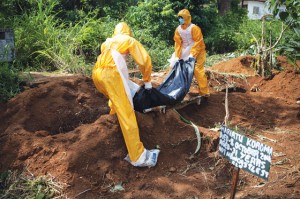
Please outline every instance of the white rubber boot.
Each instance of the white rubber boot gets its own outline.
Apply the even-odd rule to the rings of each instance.
[[[160,150],[156,149],[149,150],[145,149],[143,153],[142,153],[140,157],[136,162],[132,162],[129,157],[129,155],[126,156],[125,159],[127,161],[133,165],[133,166],[140,167],[154,167],[157,163],[158,156],[160,152]]]

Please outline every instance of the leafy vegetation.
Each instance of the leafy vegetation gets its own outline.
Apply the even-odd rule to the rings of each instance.
[[[66,24],[60,21],[56,16],[54,12],[54,7],[59,4],[57,0],[52,0],[45,3],[40,0],[35,11],[28,13],[24,13],[21,18],[16,18],[15,21],[16,45],[18,49],[18,61],[23,66],[46,70],[60,70],[68,72],[73,72],[77,73],[84,72],[86,67],[89,66],[84,62],[92,57],[96,56],[100,43],[99,41],[100,21],[94,19],[93,12],[81,19],[81,21],[74,24]],[[27,35],[29,31],[31,35]]]
[[[20,92],[20,88],[19,84],[21,81],[18,75],[18,71],[12,67],[11,67],[7,64],[4,64],[0,65],[0,77],[1,81],[0,82],[0,102],[5,102]]]
[[[216,17],[215,28],[209,32],[209,36],[205,37],[205,42],[208,50],[210,54],[215,54],[232,52],[236,50],[240,42],[240,40],[236,40],[235,38],[237,33],[236,33],[239,27],[243,22],[244,18],[246,17],[244,12],[238,13],[231,12],[227,12],[224,16],[220,16]],[[244,32],[242,32],[241,35],[244,35]]]
[[[300,68],[300,66],[297,66],[296,61],[300,59],[300,26],[300,3],[299,1],[289,0],[270,0],[270,7],[273,11],[273,15],[275,16],[279,15],[280,19],[288,26],[290,26],[294,33],[289,35],[288,39],[284,42],[278,45],[278,47],[280,54],[285,55],[287,56],[290,62],[291,63],[299,68]],[[279,9],[283,6],[287,8],[284,10]]]

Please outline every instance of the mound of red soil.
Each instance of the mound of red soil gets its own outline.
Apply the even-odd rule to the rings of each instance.
[[[299,71],[297,71],[295,66],[293,66],[286,61],[288,60],[284,57],[278,57],[278,62],[281,67],[283,71],[279,72],[280,71],[275,71],[276,74],[271,80],[265,81],[260,82],[260,88],[266,95],[273,96],[277,96],[281,98],[290,99],[295,100],[300,99],[299,91],[300,85],[300,80]],[[298,65],[300,66],[300,61],[298,61]]]
[[[69,198],[206,198],[222,198],[230,196],[230,187],[232,175],[232,169],[229,163],[218,155],[218,139],[219,133],[210,129],[223,122],[225,114],[224,101],[225,93],[223,92],[226,84],[230,81],[237,89],[231,89],[229,95],[229,119],[232,126],[237,125],[247,136],[272,146],[274,151],[270,173],[269,181],[265,181],[241,170],[236,197],[241,198],[297,198],[300,194],[300,166],[299,162],[300,120],[297,116],[300,111],[300,105],[296,103],[295,97],[300,97],[299,84],[300,75],[293,71],[286,70],[277,74],[270,80],[264,80],[258,77],[241,78],[215,73],[210,75],[209,83],[211,92],[211,96],[207,102],[200,105],[192,104],[178,110],[168,109],[165,114],[157,112],[153,112],[146,114],[136,113],[140,131],[140,136],[146,148],[150,149],[158,147],[161,149],[157,166],[153,168],[136,168],[123,160],[127,153],[122,134],[116,116],[108,114],[107,99],[96,90],[90,78],[79,76],[57,77],[49,77],[18,95],[0,108],[0,173],[9,169],[21,169],[25,167],[36,176],[49,173],[69,185],[66,189]],[[180,115],[196,124],[201,132],[202,140],[201,150],[195,156],[191,156],[196,149],[197,141],[194,128],[181,120]],[[113,192],[112,188],[121,182],[124,190]],[[232,64],[227,61],[227,69],[236,68],[236,60],[232,60]],[[161,76],[153,75],[153,81],[157,83],[162,80]],[[257,88],[255,93],[250,91],[255,84]],[[190,90],[197,90],[196,83]],[[293,93],[286,97],[288,91]]]
[[[211,67],[210,70],[218,72],[228,73],[241,74],[248,76],[254,76],[256,75],[256,71],[252,68],[250,67],[252,63],[255,59],[255,57],[251,56],[241,56],[228,61],[221,62]]]

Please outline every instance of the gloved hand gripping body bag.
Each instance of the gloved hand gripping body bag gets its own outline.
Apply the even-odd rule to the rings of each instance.
[[[157,88],[152,88],[150,92],[143,87],[135,95],[133,99],[134,108],[136,111],[143,112],[143,110],[157,106],[164,105],[173,105],[179,102],[181,102],[188,92],[191,85],[192,80],[194,71],[195,62],[195,58],[189,58],[187,61],[179,60],[172,69],[161,85]]]

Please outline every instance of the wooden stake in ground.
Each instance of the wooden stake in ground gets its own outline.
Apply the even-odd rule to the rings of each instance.
[[[230,195],[230,199],[234,199],[235,197],[236,189],[239,176],[239,174],[240,168],[234,167],[234,171],[232,181],[231,191]],[[226,88],[225,103],[225,108],[226,114],[224,120],[225,125],[227,128],[229,116],[228,99],[228,87],[226,84]]]
[[[229,116],[228,101],[228,85],[226,85],[226,89],[225,100],[225,110],[226,114],[224,120],[225,125],[227,128]]]

